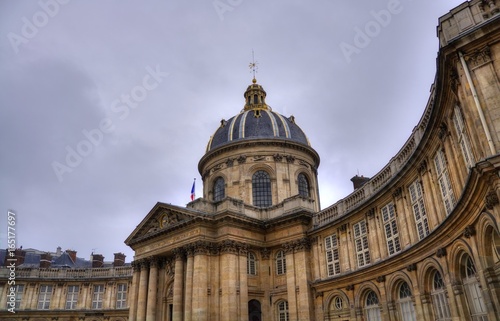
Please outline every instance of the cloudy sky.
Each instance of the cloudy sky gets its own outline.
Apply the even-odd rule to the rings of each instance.
[[[0,1],[0,199],[1,223],[0,246],[6,249],[8,209],[17,213],[16,238],[18,246],[53,251],[58,247],[77,250],[80,257],[88,257],[93,250],[111,260],[114,252],[124,252],[130,262],[134,254],[123,242],[158,201],[184,206],[189,200],[193,178],[197,178],[196,197],[202,196],[201,178],[197,170],[197,164],[220,121],[238,113],[244,105],[243,92],[253,79],[248,67],[254,50],[259,67],[257,79],[267,92],[267,103],[276,111],[286,116],[293,115],[321,157],[319,172],[321,203],[323,209],[352,192],[351,177],[358,174],[372,177],[394,156],[407,139],[423,112],[435,74],[435,60],[438,48],[436,29],[438,18],[463,1],[408,0],[316,1],[284,0],[100,1],[40,0],[40,1]]]

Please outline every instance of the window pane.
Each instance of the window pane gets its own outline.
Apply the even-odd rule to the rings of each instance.
[[[252,182],[253,205],[260,207],[268,207],[272,205],[271,183],[270,178],[268,173],[264,171],[258,171],[253,175]]]
[[[225,182],[223,178],[222,177],[218,177],[215,181],[214,183],[213,194],[214,201],[218,201],[222,200],[225,196]]]
[[[299,195],[303,196],[304,197],[309,197],[309,184],[307,179],[305,175],[303,174],[299,174],[298,177],[298,183]]]

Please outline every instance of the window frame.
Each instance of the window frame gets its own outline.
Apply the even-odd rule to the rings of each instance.
[[[453,115],[453,121],[457,136],[458,143],[460,147],[465,164],[469,171],[473,167],[475,162],[471,147],[469,138],[467,134],[464,120],[463,115],[458,105],[455,105]]]
[[[37,310],[49,310],[50,308],[51,299],[53,292],[53,285],[51,284],[41,284],[39,288],[39,292],[37,306]]]
[[[68,285],[66,288],[66,298],[65,309],[68,310],[75,310],[77,307],[79,295],[80,288],[79,285]]]
[[[282,250],[281,250],[277,252],[276,257],[276,274],[279,275],[285,275],[286,273],[286,255],[284,251]]]
[[[253,252],[249,251],[247,253],[247,274],[249,275],[256,276],[257,274],[257,260],[256,256]]]
[[[393,202],[389,202],[389,203],[382,207],[380,211],[383,223],[384,228],[384,232],[386,239],[386,243],[389,257],[401,251],[401,244],[399,236],[399,231],[395,206]]]
[[[297,178],[298,184],[298,191],[300,196],[310,198],[311,196],[309,179],[308,178],[304,173],[299,173]]]
[[[368,235],[368,231],[367,224],[365,220],[361,220],[354,224],[353,223],[354,239],[354,244],[356,252],[356,259],[358,267],[362,267],[370,264],[371,262]]]
[[[327,275],[330,277],[340,274],[340,261],[339,254],[338,241],[336,233],[325,237],[325,251]]]
[[[267,171],[263,170],[257,170],[252,176],[252,204],[257,207],[268,207],[272,206],[272,191],[271,176]]]
[[[425,206],[423,194],[423,189],[419,180],[420,179],[416,179],[408,186],[408,190],[410,197],[410,201],[415,220],[415,225],[419,240],[421,240],[430,234],[429,223]]]
[[[223,177],[220,176],[216,178],[213,184],[213,201],[217,202],[223,200],[225,197],[225,181]]]
[[[128,284],[126,283],[119,283],[117,284],[116,297],[116,305],[115,305],[117,309],[127,308],[127,300]]]
[[[453,192],[452,184],[447,165],[446,156],[443,149],[441,147],[436,153],[434,157],[434,163],[436,171],[437,180],[441,193],[442,200],[446,215],[449,215],[455,206],[456,202],[455,196]]]
[[[288,301],[284,300],[283,300],[277,303],[277,317],[278,321],[288,321],[290,320],[289,315]]]
[[[103,301],[105,289],[105,285],[103,284],[96,284],[93,286],[92,299],[92,309],[99,310],[103,309]]]

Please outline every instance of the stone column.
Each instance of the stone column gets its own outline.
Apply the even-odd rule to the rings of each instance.
[[[294,243],[294,263],[295,283],[296,285],[295,292],[297,300],[297,317],[296,319],[301,321],[314,320],[314,311],[312,295],[309,286],[309,282],[308,278],[310,274],[309,267],[309,261],[308,256],[311,246],[309,238],[304,238],[295,242]],[[287,269],[288,267],[288,261],[287,263]]]
[[[433,312],[432,301],[430,295],[431,294],[425,293],[421,294],[420,295],[421,309],[416,308],[416,314],[417,320],[429,321],[431,320],[431,316],[433,316],[434,310]],[[419,313],[420,309],[423,312]]]
[[[192,307],[193,285],[193,275],[194,253],[193,248],[186,249],[187,253],[187,258],[185,282],[186,287],[185,298],[184,321],[192,321]]]
[[[430,168],[434,167],[433,159],[429,159],[429,164],[425,160],[421,162],[419,166],[419,170],[421,178],[423,196],[426,209],[426,213],[428,218],[429,228],[430,232],[434,229],[441,223],[442,219],[442,213],[444,213],[444,210],[442,210],[442,203],[441,193],[439,189],[438,183],[436,182],[434,177],[431,173]]]
[[[106,287],[105,288],[105,294],[103,298],[103,309],[114,309],[115,307],[113,298],[115,298],[116,297],[114,293],[115,291],[115,282],[111,282],[108,282]]]
[[[236,241],[225,240],[220,247],[220,259],[221,267],[220,274],[221,272],[220,282],[221,286],[219,294],[220,296],[220,321],[231,321],[236,320],[237,310],[237,305],[234,303],[237,302],[236,290],[237,276],[237,255],[238,253]]]
[[[183,321],[183,300],[184,270],[184,263],[183,254],[180,249],[174,250],[175,260],[175,264],[173,298],[173,321]]]
[[[141,268],[139,281],[137,307],[137,316],[136,321],[146,321],[146,311],[148,283],[149,265],[149,260],[143,259],[140,263]]]
[[[140,274],[140,265],[137,261],[133,261],[131,264],[133,268],[133,273],[132,282],[130,290],[129,300],[129,316],[128,320],[131,321],[136,321],[137,308],[138,294],[138,289]]]
[[[284,244],[284,248],[286,263],[286,278],[287,294],[288,308],[290,320],[298,320],[298,308],[299,310],[298,302],[297,293],[299,289],[296,283],[296,277],[294,257],[294,246],[292,241],[288,243]]]
[[[249,312],[248,311],[248,281],[247,260],[248,250],[246,246],[241,246],[239,249],[239,288],[237,288],[237,295],[239,294],[240,309],[239,310],[239,320],[244,320],[248,319]]]
[[[192,308],[192,319],[198,321],[208,320],[208,297],[207,293],[208,283],[208,274],[209,270],[208,263],[208,257],[210,245],[209,243],[200,241],[195,244],[194,253],[193,271]]]
[[[150,264],[149,273],[148,289],[146,309],[146,321],[155,321],[156,314],[157,294],[158,275],[158,271],[159,257],[153,257],[149,259]]]

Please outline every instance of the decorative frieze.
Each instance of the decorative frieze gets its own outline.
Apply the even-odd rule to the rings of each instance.
[[[403,189],[402,188],[400,185],[399,187],[398,187],[393,191],[392,195],[394,199],[398,199],[401,198]]]
[[[271,251],[267,248],[262,248],[260,252],[261,254],[262,259],[265,260],[269,259],[270,257]]]
[[[445,257],[447,254],[446,248],[438,248],[437,252],[436,250],[436,255],[438,258]]]
[[[439,126],[438,135],[438,136],[440,140],[444,140],[448,135],[449,131],[448,130],[448,126],[444,122]]]
[[[279,154],[274,154],[273,157],[276,162],[281,162],[283,160],[283,156]]]
[[[299,240],[291,241],[284,244],[283,243],[283,248],[285,252],[286,253],[290,253],[302,251],[306,250],[310,250],[311,246],[311,241],[310,239],[306,237]]]
[[[224,240],[219,244],[218,248],[221,253],[227,253],[238,254],[239,250],[239,245],[236,241],[230,240]]]
[[[466,226],[464,230],[463,235],[465,238],[469,238],[476,234],[476,231],[474,227],[475,226],[469,225],[467,226]]]
[[[418,168],[419,170],[420,175],[422,175],[427,172],[428,167],[427,166],[427,161],[424,159],[420,164]]]
[[[478,67],[487,63],[491,62],[491,51],[489,46],[484,47],[466,55],[465,58],[468,63],[470,68],[472,69]]]
[[[245,155],[240,155],[237,159],[238,163],[241,164],[246,162],[247,156]]]
[[[492,209],[497,205],[499,204],[499,199],[495,191],[490,191],[486,196],[485,200],[486,206],[486,208],[491,210]]]

